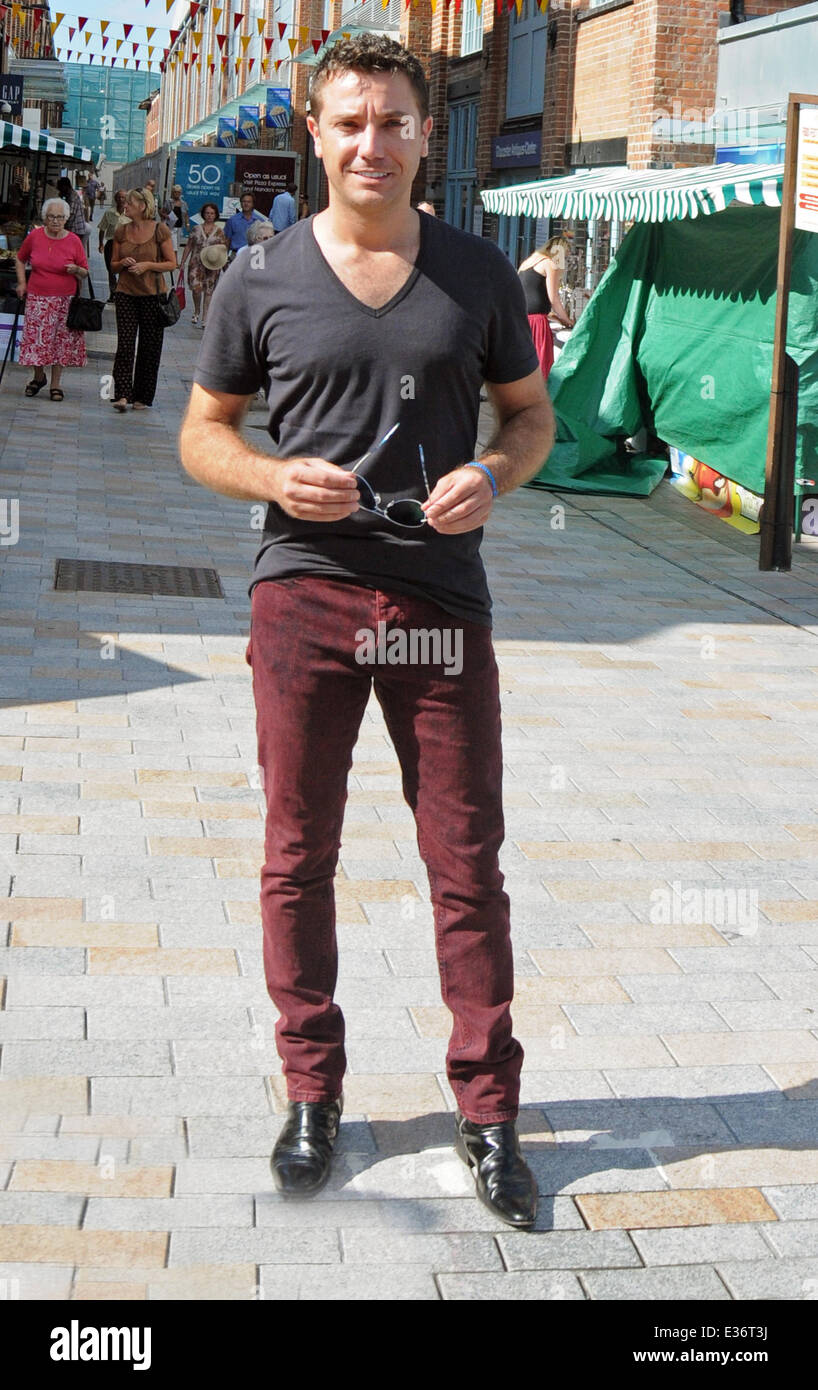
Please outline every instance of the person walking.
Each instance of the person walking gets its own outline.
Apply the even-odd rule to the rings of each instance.
[[[44,203],[41,212],[43,226],[33,229],[25,238],[16,254],[17,293],[20,299],[25,298],[25,312],[19,359],[22,364],[34,366],[34,376],[25,388],[25,397],[35,397],[46,384],[45,367],[51,366],[50,400],[62,402],[65,395],[60,385],[63,367],[69,366],[83,367],[87,362],[84,333],[66,327],[66,319],[71,300],[89,274],[87,260],[80,239],[65,228],[70,209],[62,198],[50,198]],[[25,274],[25,264],[30,264],[31,272],[27,285]]]
[[[261,219],[262,215],[254,210],[254,198],[251,192],[243,192],[240,199],[240,210],[228,218],[224,226],[224,233],[231,257],[235,256],[239,250],[246,245],[247,232],[253,221]]]
[[[279,1016],[275,1034],[289,1096],[287,1116],[270,1158],[274,1183],[285,1197],[311,1197],[328,1179],[343,1106],[344,1020],[333,997],[338,969],[333,890],[351,756],[373,683],[396,750],[429,876],[443,995],[454,1019],[445,1067],[454,1094],[456,1151],[475,1173],[477,1195],[504,1223],[531,1228],[538,1194],[515,1132],[523,1051],[511,1032],[513,976],[508,902],[497,858],[503,837],[499,685],[491,638],[490,596],[478,547],[496,500],[538,473],[553,441],[553,415],[534,351],[519,279],[498,246],[411,208],[410,192],[432,128],[426,79],[419,59],[395,41],[366,33],[328,47],[311,74],[308,127],[329,183],[329,207],[269,243],[262,269],[248,255],[236,258],[215,293],[180,439],[182,465],[198,482],[230,497],[269,504],[254,575],[249,647],[267,818],[261,897],[266,981]],[[244,413],[259,386],[267,385],[271,453],[259,450],[239,433]],[[474,458],[481,382],[487,380],[499,425],[482,458]]]
[[[115,230],[118,226],[127,224],[129,219],[124,215],[124,208],[126,193],[122,190],[117,190],[114,194],[114,206],[103,213],[98,225],[99,241],[99,251],[104,257],[108,276],[109,292],[108,303],[113,303],[116,289],[117,278],[111,268],[111,261],[114,245],[113,239]]]
[[[159,314],[158,294],[165,291],[164,273],[176,270],[176,259],[167,227],[157,221],[154,197],[147,189],[132,189],[126,196],[124,210],[129,222],[116,228],[110,269],[119,276],[114,298],[117,326],[117,349],[113,366],[114,388],[113,408],[121,413],[132,403],[134,411],[150,407],[154,400],[163,343],[164,324]]]
[[[295,200],[293,194],[295,185],[288,185],[285,190],[280,193],[273,199],[270,219],[276,234],[295,224],[298,219]]]
[[[93,171],[86,181],[82,190],[82,194],[85,206],[85,215],[88,222],[93,222],[93,214],[96,203],[99,187],[99,183]]]
[[[524,289],[529,323],[542,374],[547,379],[554,361],[554,343],[549,316],[553,316],[567,329],[574,325],[563,309],[559,289],[570,244],[565,233],[551,238],[521,263],[518,273]]]
[[[201,224],[194,225],[185,247],[180,264],[180,272],[188,265],[187,280],[193,299],[194,312],[192,318],[193,325],[205,326],[211,298],[222,270],[227,261],[227,243],[224,231],[218,223],[219,210],[217,204],[209,201],[200,208]],[[219,252],[215,257],[207,256],[214,261],[211,266],[206,265],[201,256],[208,249]]]

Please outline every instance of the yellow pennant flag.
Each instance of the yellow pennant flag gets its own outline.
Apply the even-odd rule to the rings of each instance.
[[[475,0],[476,6],[477,11],[478,15],[481,15],[482,9],[482,0]]]
[[[214,60],[212,53],[208,53],[206,59],[208,67],[212,65]]]
[[[152,39],[153,35],[155,32],[156,26],[146,26],[146,31],[148,42]]]
[[[103,36],[106,32],[110,21],[106,20],[100,20],[100,32]]]
[[[437,0],[430,0],[432,14],[436,14],[436,6]]]
[[[262,76],[266,77],[268,72],[269,62],[268,58],[261,61],[261,70]]]
[[[214,31],[218,24],[220,19],[223,12],[223,8],[214,8],[212,12],[213,16],[213,23]]]
[[[198,47],[202,40],[203,31],[192,31],[192,35],[193,41],[196,45]]]
[[[128,58],[124,58],[122,59],[123,67],[127,68]]]
[[[173,6],[176,0],[165,0],[166,4],[166,12],[169,13]]]
[[[62,21],[65,17],[65,12],[56,12],[56,16],[55,20],[54,27],[59,27]]]
[[[235,71],[238,73],[240,66],[240,59],[236,59],[235,62],[234,67],[235,65]]]
[[[154,46],[153,46],[148,45],[148,58],[150,62],[154,49]]]
[[[248,46],[251,41],[251,36],[247,35],[241,35],[240,38],[242,49],[243,56],[246,55]]]
[[[290,37],[287,41],[290,49],[291,55],[294,55],[297,47],[298,47],[298,40]]]
[[[16,3],[12,5],[12,11],[13,17],[17,19],[21,23],[23,22],[24,12],[22,6]]]
[[[264,31],[265,22],[263,18],[258,18],[256,22],[257,22],[257,28],[259,35],[262,35]]]
[[[123,39],[116,39],[115,41],[116,49],[117,54],[124,41]]]
[[[515,0],[515,5],[518,21],[521,14],[523,0]]]
[[[346,31],[342,33],[342,38],[345,40],[349,40],[351,36],[351,33]]]
[[[59,19],[55,22],[50,22],[50,27],[53,37],[59,25]]]
[[[84,35],[85,42],[87,47],[91,37],[90,33],[86,31]]]

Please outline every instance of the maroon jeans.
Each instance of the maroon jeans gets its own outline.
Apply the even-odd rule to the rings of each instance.
[[[312,575],[258,583],[254,590],[248,662],[252,665],[259,752],[267,805],[265,852],[261,889],[265,976],[269,993],[280,1014],[275,1033],[291,1100],[323,1102],[339,1097],[346,1065],[343,1016],[333,997],[337,975],[334,885],[352,755],[372,681],[401,764],[404,796],[415,814],[419,850],[428,871],[443,1001],[454,1015],[446,1062],[448,1078],[463,1115],[478,1124],[516,1119],[523,1050],[510,1031],[513,974],[508,901],[497,859],[504,832],[501,793],[502,766],[498,677],[489,628],[451,616],[432,602]],[[439,649],[412,639],[421,630],[438,634]],[[405,641],[404,660],[386,665],[387,653],[400,656],[399,641]],[[366,631],[376,638],[365,662]]]

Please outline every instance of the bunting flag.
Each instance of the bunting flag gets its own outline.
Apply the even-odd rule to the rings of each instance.
[[[250,58],[248,64],[248,73],[251,72],[256,58]]]
[[[213,23],[214,31],[218,24],[220,19],[223,12],[223,8],[214,8],[212,12],[213,18]]]
[[[220,50],[223,51],[228,36],[225,34],[216,34],[215,36]]]
[[[242,55],[246,56],[247,52],[247,48],[251,41],[251,36],[247,35],[240,36],[240,41],[242,48]]]
[[[90,32],[86,32],[84,35],[85,44],[88,45],[92,36]]]
[[[150,42],[156,30],[156,26],[146,26],[146,32],[148,41]]]
[[[257,30],[259,35],[263,35],[265,24],[264,18],[258,18],[256,22],[257,24]]]
[[[193,41],[197,46],[201,43],[203,35],[203,31],[199,30],[200,31],[191,31]]]
[[[56,18],[55,23],[56,27],[59,27],[65,17],[65,12],[56,12]]]
[[[191,0],[190,7],[190,15],[191,21],[195,21],[197,15],[200,8],[200,3],[197,3],[197,0]]]
[[[73,40],[73,37],[76,31],[76,27],[69,27],[69,41]]]
[[[261,73],[263,77],[267,76],[269,65],[269,60],[264,58],[261,62],[260,67]]]
[[[272,38],[264,38],[263,42],[267,53],[269,55],[272,46],[275,40]]]
[[[237,28],[242,21],[245,16],[241,13],[236,12],[233,16],[234,30]]]
[[[303,47],[306,44],[309,36],[309,28],[306,26],[299,26],[299,39]]]
[[[33,11],[34,17],[34,28],[38,27],[41,24],[44,12],[42,8],[35,7]]]
[[[132,24],[127,24],[123,23],[123,30],[124,38],[128,39],[133,26]]]
[[[327,29],[321,29],[321,37],[322,43],[326,44],[329,37],[331,31]]]
[[[171,47],[175,44],[179,37],[181,32],[180,30],[176,30],[170,29],[170,35]]]
[[[321,39],[311,41],[316,57],[321,46]],[[385,0],[385,5],[388,5],[389,0]]]
[[[278,22],[279,40],[283,40],[287,26],[286,23]]]
[[[81,33],[87,22],[87,17],[78,17],[78,28]]]
[[[14,3],[12,6],[12,16],[22,24],[23,23],[24,13],[21,5]]]
[[[166,0],[166,13],[169,14],[176,0]]]
[[[104,51],[109,41],[109,36],[104,36],[102,42],[103,51]]]
[[[116,49],[117,54],[124,41],[123,39],[116,39],[115,41]]]
[[[150,62],[154,50],[154,46],[148,45],[148,59]]]
[[[100,20],[100,33],[104,36],[109,25],[110,21],[106,20]]]

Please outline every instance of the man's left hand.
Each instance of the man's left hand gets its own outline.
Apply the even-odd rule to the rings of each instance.
[[[479,469],[463,466],[446,475],[437,482],[428,501],[423,504],[428,522],[433,529],[443,534],[465,533],[483,526],[491,513],[493,498],[491,485],[486,474]]]

